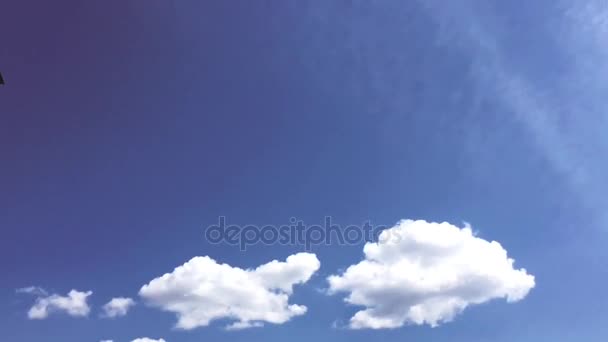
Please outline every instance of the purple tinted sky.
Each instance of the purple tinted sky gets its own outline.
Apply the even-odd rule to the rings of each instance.
[[[214,340],[451,341],[603,341],[606,335],[605,260],[606,150],[604,97],[606,69],[602,24],[608,13],[600,1],[487,2],[468,0],[459,5],[430,1],[370,3],[345,1],[326,2],[268,1],[24,1],[0,2],[0,69],[7,84],[0,89],[0,298],[0,339],[8,341],[129,341],[137,336],[164,337],[168,342]],[[99,320],[96,310],[86,319],[57,315],[41,321],[28,321],[26,313],[34,298],[15,294],[15,289],[34,284],[64,295],[72,288],[95,291],[91,301],[94,311],[113,296],[135,296],[142,285],[197,255],[207,255],[236,266],[251,267],[301,250],[301,246],[254,247],[245,254],[235,248],[207,244],[201,231],[221,214],[239,224],[285,224],[291,216],[315,223],[331,214],[341,225],[369,221],[389,225],[402,218],[471,223],[485,238],[499,240],[519,264],[537,276],[537,286],[526,300],[511,306],[499,301],[469,309],[454,322],[436,329],[416,327],[376,331],[333,330],[332,321],[348,319],[355,309],[320,293],[325,276],[360,259],[362,246],[320,247],[315,251],[323,263],[320,275],[294,293],[293,302],[308,305],[309,313],[284,325],[232,332],[222,331],[221,324],[186,332],[173,330],[174,316],[140,305],[122,320]]]

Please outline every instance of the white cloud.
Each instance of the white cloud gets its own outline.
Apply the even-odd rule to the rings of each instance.
[[[27,287],[16,289],[16,293],[26,294],[30,294],[38,296],[48,296],[48,292],[44,289],[40,287],[34,286],[29,286],[31,287]]]
[[[483,303],[496,298],[506,298],[507,302],[515,302],[523,299],[535,285],[534,277],[522,269],[513,269],[514,260],[509,258],[505,249],[496,241],[489,242],[474,235],[469,226],[461,229],[448,223],[436,223],[421,221],[403,220],[393,227],[382,232],[377,243],[367,243],[364,247],[364,260],[347,268],[343,274],[328,277],[329,293],[348,292],[345,302],[366,307],[351,318],[349,326],[354,329],[367,328],[394,328],[409,324],[436,326],[443,322],[448,322],[470,305]]]
[[[117,297],[112,299],[107,303],[103,307],[103,312],[102,317],[113,318],[123,316],[125,316],[130,308],[135,305],[135,301],[130,298]]]
[[[47,295],[45,291],[40,292],[38,287],[36,291],[28,291],[26,292],[38,295],[36,302],[28,312],[28,317],[31,319],[46,319],[50,313],[62,311],[71,316],[78,317],[83,317],[88,315],[90,311],[90,308],[87,302],[88,297],[92,295],[92,291],[82,292],[75,290],[70,291],[67,296],[61,296],[57,294]]]
[[[99,342],[113,342],[113,340],[102,340]]]
[[[162,339],[153,339],[145,337],[141,338],[138,338],[131,341],[134,342],[166,342],[165,340],[161,338]]]
[[[248,328],[260,327],[264,326],[262,322],[247,322],[239,321],[231,324],[226,327],[227,330],[240,330]]]
[[[288,257],[285,262],[273,261],[253,269],[243,269],[225,264],[220,264],[208,257],[195,257],[173,271],[155,279],[141,288],[139,294],[148,304],[176,314],[178,319],[176,327],[182,329],[191,329],[208,325],[213,320],[223,318],[234,320],[226,329],[238,329],[259,326],[265,322],[279,324],[286,322],[295,316],[302,315],[307,311],[306,306],[288,303],[294,285],[307,282],[321,265],[315,254],[299,253]]]

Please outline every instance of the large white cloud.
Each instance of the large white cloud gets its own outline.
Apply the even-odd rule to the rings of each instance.
[[[441,323],[450,321],[469,305],[483,303],[496,298],[505,298],[509,303],[522,300],[535,285],[535,279],[523,269],[513,269],[514,260],[509,258],[505,249],[496,241],[490,242],[475,236],[469,226],[459,228],[448,223],[435,223],[422,221],[402,220],[395,226],[382,232],[377,243],[367,243],[364,247],[364,260],[348,267],[343,274],[328,276],[329,293],[348,292],[345,302],[366,308],[357,312],[350,320],[349,326],[354,329],[367,328],[394,328],[409,324],[436,326]]]
[[[131,341],[134,342],[166,342],[165,340],[161,338],[162,339],[153,339],[145,337],[141,338],[138,338],[134,340]]]
[[[71,290],[66,297],[57,294],[47,295],[44,289],[32,287],[30,288],[20,289],[19,292],[39,295],[35,303],[30,309],[27,316],[31,319],[44,319],[54,312],[64,312],[71,316],[78,317],[86,317],[90,312],[90,308],[87,302],[88,297],[92,295],[92,291],[83,292],[75,290]]]
[[[265,322],[280,324],[306,312],[307,308],[303,305],[289,304],[288,301],[294,285],[307,282],[321,265],[315,254],[305,253],[298,253],[287,258],[285,262],[273,261],[253,269],[243,269],[225,264],[220,264],[209,257],[195,257],[173,271],[155,279],[140,289],[139,294],[148,304],[177,314],[178,319],[176,328],[189,329],[208,325],[213,320],[223,318],[235,320],[227,329],[239,329],[260,326]]]
[[[123,316],[125,316],[130,308],[135,305],[135,301],[130,298],[119,297],[117,298],[113,298],[107,303],[103,307],[103,312],[102,317],[113,318]]]

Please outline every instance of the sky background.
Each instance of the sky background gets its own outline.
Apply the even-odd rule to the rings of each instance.
[[[608,88],[608,4],[600,0],[570,1],[338,1],[38,1],[26,0],[0,3],[0,69],[7,84],[0,88],[0,340],[16,342],[43,341],[129,341],[139,336],[162,337],[169,342],[218,341],[370,341],[604,341],[608,335],[606,286],[608,158],[606,99]],[[499,241],[520,266],[536,276],[536,286],[524,300],[510,305],[501,300],[470,307],[453,322],[438,327],[408,326],[397,329],[356,331],[332,328],[332,322],[347,320],[357,309],[343,303],[343,296],[325,296],[325,277],[362,259],[362,246],[315,246],[322,267],[306,285],[298,286],[289,302],[307,305],[309,312],[284,324],[227,332],[220,322],[189,331],[174,330],[175,316],[138,303],[126,317],[112,320],[98,318],[98,309],[113,296],[136,297],[141,286],[199,254],[245,269],[304,250],[302,246],[255,245],[244,252],[233,246],[208,244],[202,232],[222,215],[235,224],[287,224],[292,217],[319,224],[327,214],[342,226],[366,221],[389,226],[405,218],[471,224],[481,238]],[[76,318],[58,314],[39,321],[26,319],[34,298],[14,293],[17,288],[34,285],[62,295],[73,289],[92,290],[90,317]]]

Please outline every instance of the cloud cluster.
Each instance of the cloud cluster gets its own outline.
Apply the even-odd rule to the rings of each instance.
[[[524,298],[535,285],[535,278],[524,269],[514,269],[514,260],[508,257],[507,252],[498,242],[485,240],[475,235],[467,224],[463,229],[450,224],[423,221],[403,220],[393,227],[382,232],[377,242],[369,242],[363,247],[364,258],[341,273],[327,277],[329,294],[346,293],[345,302],[362,308],[351,317],[349,327],[355,329],[397,328],[407,324],[436,326],[452,320],[469,306],[503,298],[508,302],[515,302]],[[176,327],[187,330],[207,326],[214,320],[224,319],[229,321],[226,330],[261,327],[266,323],[281,324],[307,312],[307,306],[289,303],[294,285],[306,283],[320,267],[320,262],[313,253],[300,253],[289,256],[284,262],[275,260],[249,270],[220,263],[207,256],[193,258],[172,271],[152,280],[140,288],[139,295],[149,305],[177,315]],[[37,300],[28,313],[29,319],[45,319],[50,313],[62,311],[74,317],[88,316],[90,309],[86,299],[93,293],[72,290],[65,296],[50,294],[40,287],[27,287],[16,291],[37,296]],[[102,317],[112,318],[126,315],[135,302],[132,298],[118,297],[111,300],[103,306]],[[131,342],[164,342],[163,339],[138,338]]]
[[[243,269],[219,263],[209,257],[195,257],[173,271],[151,281],[140,289],[139,294],[148,304],[176,314],[178,319],[176,328],[190,329],[209,325],[211,321],[222,318],[234,320],[226,329],[239,329],[260,326],[265,322],[280,324],[306,312],[307,308],[302,305],[288,303],[294,285],[307,282],[321,265],[315,254],[299,253],[290,256],[283,262],[273,261],[253,269]]]
[[[102,317],[111,318],[125,316],[130,308],[135,305],[135,301],[131,298],[117,297],[119,298],[114,298],[104,305],[102,309],[103,309]]]
[[[88,297],[92,295],[92,291],[82,292],[75,290],[71,290],[66,297],[56,294],[49,295],[41,288],[30,287],[18,290],[18,292],[34,294],[38,296],[38,297],[35,303],[28,312],[28,317],[31,319],[44,319],[54,312],[64,312],[73,317],[84,317],[89,315],[90,308],[87,302]]]
[[[513,269],[514,260],[509,258],[505,249],[496,241],[490,242],[475,236],[469,227],[460,228],[447,223],[436,223],[421,221],[403,220],[394,227],[382,232],[379,238],[380,243],[367,243],[364,247],[364,260],[348,267],[344,273],[328,277],[329,293],[348,292],[345,302],[364,307],[351,318],[349,326],[354,329],[367,328],[394,328],[409,324],[436,326],[443,322],[448,322],[470,305],[483,303],[496,298],[506,298],[508,303],[522,300],[535,285],[535,279],[523,269]]]

